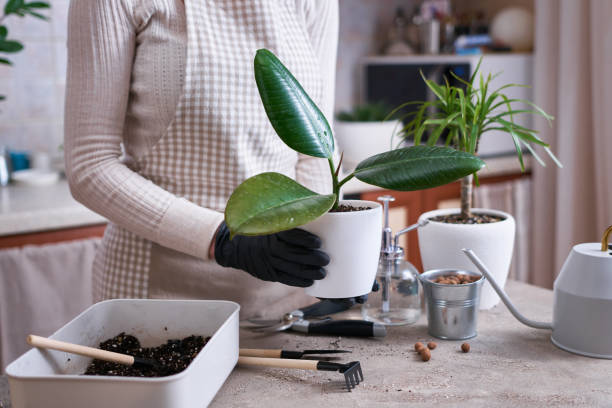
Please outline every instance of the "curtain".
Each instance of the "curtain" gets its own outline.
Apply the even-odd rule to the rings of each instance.
[[[530,216],[531,199],[530,195],[531,187],[531,180],[525,176],[517,180],[510,181],[503,183],[485,184],[474,189],[474,207],[479,208],[487,208],[499,210],[509,213],[515,218],[516,232],[512,259],[508,277],[517,280],[525,282],[529,280],[529,259],[530,251],[529,240],[531,227]]]
[[[92,289],[91,285],[93,261],[100,239],[96,238],[37,246],[26,246],[22,248],[0,250],[0,375],[4,370],[5,366],[30,348],[25,341],[27,334],[50,335],[92,304]]]
[[[536,119],[535,126],[545,141],[549,142],[563,164],[563,168],[558,168],[549,159],[546,168],[534,164],[532,194],[532,245],[530,268],[530,282],[550,288],[573,244],[599,241],[605,228],[612,223],[612,102],[606,98],[612,95],[612,0],[535,0],[535,43],[534,102],[556,118],[550,127],[544,120]]]

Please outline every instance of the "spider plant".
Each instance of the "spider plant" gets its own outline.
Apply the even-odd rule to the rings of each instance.
[[[491,81],[500,74],[483,76],[479,71],[482,60],[481,58],[468,82],[451,71],[451,76],[464,86],[451,86],[446,77],[444,84],[438,84],[421,74],[426,84],[435,96],[435,100],[422,102],[407,102],[394,109],[389,116],[409,107],[417,108],[402,116],[402,120],[410,119],[400,132],[404,140],[411,139],[416,147],[423,142],[423,136],[428,130],[428,137],[424,143],[429,146],[437,145],[441,137],[445,138],[444,145],[453,147],[460,151],[473,154],[477,154],[480,138],[486,133],[492,131],[501,131],[512,137],[522,172],[524,170],[523,149],[527,150],[542,166],[546,165],[534,149],[534,145],[542,146],[545,151],[558,166],[563,167],[547,144],[537,136],[537,131],[520,125],[514,121],[518,115],[536,115],[545,118],[550,125],[554,118],[532,102],[527,100],[507,97],[503,90],[514,87],[526,87],[526,85],[506,84],[495,90],[490,89]],[[461,179],[461,217],[465,219],[471,217],[472,194],[474,175],[471,174]],[[475,85],[477,75],[479,79]],[[523,105],[517,108],[516,104]]]
[[[363,160],[350,175],[341,178],[339,173],[340,163],[336,166],[333,161],[334,143],[331,127],[322,113],[291,73],[271,51],[263,49],[257,51],[254,61],[255,80],[266,113],[273,128],[284,143],[297,152],[327,160],[334,191],[326,195],[317,194],[288,177],[274,172],[267,172],[250,177],[236,188],[227,203],[224,217],[232,235],[264,235],[290,229],[307,223],[338,206],[341,187],[353,177],[370,184],[388,189],[405,191],[422,189],[446,184],[479,170],[484,165],[483,161],[471,154],[446,147],[434,146],[414,146],[382,153]]]

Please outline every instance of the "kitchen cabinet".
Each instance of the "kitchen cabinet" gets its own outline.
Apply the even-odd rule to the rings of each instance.
[[[72,199],[67,181],[63,180],[53,185],[41,187],[13,185],[0,188],[0,371],[12,360],[29,348],[24,341],[26,334],[35,333],[48,336],[92,303],[92,266],[97,247],[106,227],[106,220]]]
[[[67,228],[56,230],[0,236],[0,249],[13,248],[22,247],[26,245],[41,245],[69,241],[91,238],[102,237],[107,224],[104,223],[95,225]]]

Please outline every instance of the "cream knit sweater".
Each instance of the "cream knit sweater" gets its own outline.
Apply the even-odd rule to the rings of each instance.
[[[65,113],[65,135],[66,169],[73,196],[82,203],[120,226],[157,243],[191,255],[206,259],[212,237],[223,217],[222,213],[201,207],[160,188],[134,171],[131,164],[153,147],[163,134],[173,117],[184,82],[187,40],[185,11],[182,0],[72,0],[69,21],[67,90]],[[304,12],[313,47],[318,55],[325,92],[321,107],[330,121],[332,116],[338,21],[337,2],[332,0],[290,0]],[[320,193],[330,191],[327,161],[303,156],[298,163],[296,179]],[[168,206],[160,208],[159,202],[170,202]]]

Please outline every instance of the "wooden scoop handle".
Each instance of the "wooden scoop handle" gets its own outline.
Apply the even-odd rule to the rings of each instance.
[[[282,349],[258,349],[240,348],[239,353],[240,356],[251,357],[274,358],[281,358],[282,353]]]
[[[34,347],[57,350],[80,355],[97,359],[121,364],[130,366],[134,364],[134,357],[129,355],[107,351],[99,349],[51,339],[34,335],[28,335],[26,340],[28,344]]]
[[[260,366],[282,368],[288,368],[310,370],[317,370],[318,360],[303,360],[291,359],[269,358],[254,357],[240,356],[237,363],[243,365]]]

